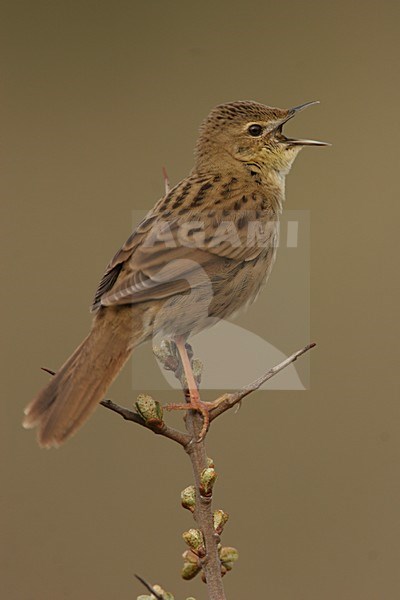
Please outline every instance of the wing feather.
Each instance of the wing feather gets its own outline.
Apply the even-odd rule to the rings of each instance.
[[[249,223],[269,223],[270,219],[265,211],[260,210],[260,202],[256,199],[243,201],[243,187],[232,184],[232,180],[214,182],[210,179],[191,176],[172,189],[154,208],[137,227],[109,264],[98,287],[92,307],[94,311],[101,305],[106,306],[140,302],[167,297],[187,291],[191,287],[202,284],[205,276],[212,282],[219,277],[221,259],[234,262],[255,260],[266,246],[274,242],[275,228],[265,231],[263,240],[249,238]]]

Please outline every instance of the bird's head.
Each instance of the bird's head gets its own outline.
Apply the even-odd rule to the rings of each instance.
[[[325,146],[330,144],[308,139],[295,139],[286,137],[283,132],[284,124],[306,107],[318,102],[311,102],[289,109],[280,109],[249,101],[240,101],[220,105],[214,108],[202,124],[196,148],[196,168],[204,171],[225,168],[233,168],[241,164],[258,169],[272,169],[286,175],[299,151],[305,146]]]

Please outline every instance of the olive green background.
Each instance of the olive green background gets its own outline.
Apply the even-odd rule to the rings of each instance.
[[[43,451],[20,425],[23,407],[47,380],[39,366],[57,368],[86,333],[91,320],[87,308],[105,264],[130,233],[133,210],[150,208],[162,191],[161,166],[166,164],[173,183],[189,173],[198,125],[212,106],[228,100],[252,99],[284,108],[319,98],[321,106],[311,108],[286,129],[290,134],[330,140],[332,149],[306,148],[297,160],[287,184],[287,209],[311,211],[311,338],[319,343],[311,358],[311,391],[263,392],[246,401],[238,415],[227,414],[211,429],[207,446],[220,474],[214,501],[232,515],[222,541],[239,549],[241,560],[225,580],[229,600],[258,597],[279,600],[395,600],[400,594],[398,258],[399,253],[398,126],[400,99],[397,77],[399,4],[395,2],[265,2],[13,1],[1,3],[2,173],[2,365],[1,440],[2,474],[1,589],[6,600],[131,600],[144,590],[133,578],[135,571],[152,582],[158,581],[179,598],[207,596],[202,582],[181,582],[181,532],[191,526],[191,516],[179,507],[179,491],[192,482],[189,461],[179,447],[101,409],[75,438],[59,451]],[[279,259],[265,295],[242,319],[242,325],[280,341],[281,350],[288,353],[307,343],[290,324],[296,300],[287,279],[303,275],[279,269]],[[129,367],[114,386],[110,396],[128,406],[133,400]],[[152,373],[157,368],[150,359],[142,365]],[[178,425],[180,414],[168,417]]]

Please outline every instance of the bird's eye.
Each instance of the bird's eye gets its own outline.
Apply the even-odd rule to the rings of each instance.
[[[263,130],[262,126],[258,124],[253,124],[248,127],[248,131],[251,136],[256,137],[260,136],[262,134]]]

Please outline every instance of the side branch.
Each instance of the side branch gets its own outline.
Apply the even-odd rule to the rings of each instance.
[[[109,399],[105,399],[100,402],[101,405],[110,410],[120,415],[124,420],[131,421],[148,429],[159,435],[166,437],[178,443],[186,448],[191,439],[189,435],[166,425],[164,421],[157,421],[157,420],[145,422],[143,418],[136,412],[120,406]]]
[[[212,403],[216,406],[210,410],[210,422],[240,402],[245,397],[258,389],[268,380],[284,369],[289,365],[297,360],[301,356],[316,346],[316,343],[311,343],[296,352],[277,365],[273,367],[263,375],[241,389],[233,393],[226,393]]]
[[[135,575],[135,576],[144,586],[156,599],[157,600],[163,600],[164,596],[160,595],[149,583],[140,576],[136,574]]]

